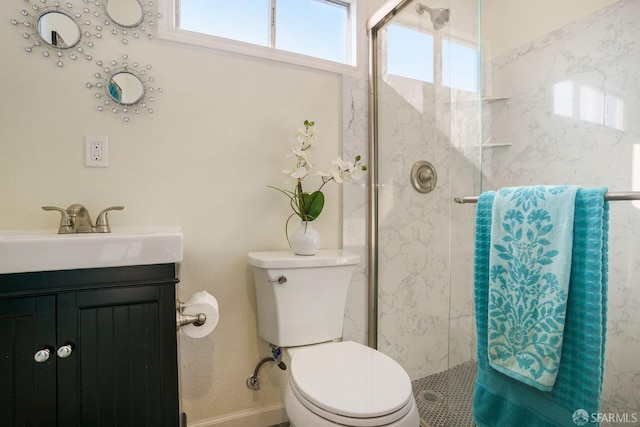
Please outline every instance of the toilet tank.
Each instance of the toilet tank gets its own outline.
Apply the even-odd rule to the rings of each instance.
[[[343,250],[320,250],[315,256],[298,256],[289,251],[253,252],[248,254],[249,264],[253,267],[256,290],[258,317],[258,328],[260,336],[271,344],[283,347],[301,346],[328,341],[341,337],[347,293],[354,266],[359,263],[359,255]]]

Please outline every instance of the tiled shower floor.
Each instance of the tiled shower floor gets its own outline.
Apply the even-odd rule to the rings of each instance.
[[[470,427],[474,426],[472,418],[472,407],[473,391],[476,374],[476,361],[468,361],[445,371],[412,381],[413,391],[423,425],[430,427]]]
[[[423,425],[427,427],[470,427],[474,426],[472,419],[472,402],[474,382],[476,377],[476,365],[475,361],[469,361],[442,372],[412,381],[413,391]],[[273,427],[288,427],[289,423],[283,423]]]

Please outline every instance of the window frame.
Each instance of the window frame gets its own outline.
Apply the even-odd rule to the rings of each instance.
[[[362,15],[364,7],[358,7],[358,0],[328,0],[334,3],[348,5],[346,51],[351,63],[346,64],[306,55],[287,51],[268,46],[263,46],[250,43],[182,29],[175,26],[177,12],[175,7],[180,0],[159,0],[159,11],[164,18],[158,20],[158,38],[160,39],[249,56],[347,75],[361,75],[367,72],[365,68],[366,46],[362,47],[358,41],[365,22]],[[270,45],[273,41],[273,32],[272,30]],[[272,29],[274,24],[272,10]]]

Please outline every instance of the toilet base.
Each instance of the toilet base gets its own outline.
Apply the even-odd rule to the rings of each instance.
[[[343,425],[325,419],[314,413],[307,408],[296,398],[290,385],[288,384],[286,389],[285,398],[285,407],[290,423],[291,427],[334,427]],[[418,410],[414,399],[412,397],[410,411],[402,418],[390,424],[382,424],[386,427],[420,427],[420,420]],[[355,419],[349,427],[378,427],[374,419]]]

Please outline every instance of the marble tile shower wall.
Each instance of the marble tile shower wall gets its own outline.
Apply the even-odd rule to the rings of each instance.
[[[379,242],[379,348],[399,362],[414,380],[444,370],[450,366],[473,358],[474,352],[471,276],[472,269],[473,209],[451,211],[451,194],[473,192],[474,159],[467,154],[478,152],[477,144],[469,151],[470,140],[477,140],[474,114],[452,106],[450,89],[418,81],[385,74],[378,85],[379,119],[379,208],[378,212]],[[432,193],[424,194],[416,192],[410,183],[409,172],[417,160],[428,160],[437,168],[438,185]],[[460,146],[452,147],[452,132],[456,143]]]
[[[446,148],[450,139],[448,117],[438,117],[439,107],[434,101],[437,96],[432,86],[418,81],[387,75],[378,87],[379,111],[379,158],[384,160],[379,165],[379,271],[379,349],[399,362],[413,380],[446,369],[448,352],[449,278],[448,248],[449,244],[448,224],[449,220],[448,193],[449,152]],[[409,172],[414,162],[422,159],[430,161],[438,170],[438,185],[433,192],[425,195],[414,191],[409,179]]]
[[[494,60],[492,65],[490,86],[497,95],[509,95],[508,99],[492,102],[493,121],[490,131],[493,141],[513,144],[508,146],[483,148],[483,189],[496,189],[504,186],[567,183],[591,187],[606,186],[612,191],[640,190],[640,96],[640,0],[623,0],[551,33]],[[606,345],[606,361],[602,411],[620,413],[638,412],[640,408],[640,364],[636,356],[640,353],[640,256],[640,203],[612,202],[610,213],[609,266],[609,303]]]
[[[343,245],[344,249],[359,253],[361,261],[352,278],[345,311],[345,322],[343,332],[343,338],[367,345],[368,337],[367,323],[368,319],[368,237],[367,232],[368,228],[369,207],[368,182],[360,181],[343,185]],[[356,155],[361,155],[364,164],[370,165],[369,157],[368,86],[368,80],[363,78],[343,76],[343,158],[351,159]]]
[[[394,127],[394,136],[402,140],[409,138],[403,147],[392,145],[387,148],[396,154],[409,144],[415,144],[410,153],[405,152],[400,165],[398,157],[393,159],[399,172],[392,178],[398,180],[401,193],[393,192],[391,184],[383,184],[380,189],[386,219],[381,227],[383,244],[387,243],[386,236],[393,236],[400,226],[405,227],[411,222],[439,230],[439,238],[432,241],[437,256],[421,260],[417,258],[407,264],[389,261],[386,250],[381,253],[381,268],[393,268],[386,273],[393,282],[404,276],[405,292],[416,296],[427,291],[417,289],[421,285],[439,286],[436,299],[414,300],[412,306],[421,308],[410,312],[399,301],[393,302],[399,294],[388,291],[381,293],[380,348],[407,366],[414,364],[413,377],[418,378],[446,369],[448,352],[451,366],[475,358],[475,335],[473,311],[472,267],[473,263],[473,208],[459,206],[453,209],[449,228],[449,197],[478,193],[479,188],[478,112],[465,103],[465,109],[450,109],[449,92],[444,90],[438,111],[445,132],[433,141],[431,137],[436,128],[426,124],[420,125],[421,139],[415,139],[403,123],[393,124],[396,116],[388,116],[386,128]],[[369,225],[368,182],[343,186],[343,247],[361,255],[361,262],[352,279],[345,316],[344,339],[367,343],[368,248],[366,231]],[[344,76],[343,81],[343,136],[345,157],[349,158],[360,153],[368,165],[368,80]],[[387,111],[396,111],[396,106],[403,106],[400,111],[423,111],[417,104],[434,103],[434,91],[423,92],[422,84],[388,76],[388,82],[392,85],[379,99],[388,99]],[[438,168],[439,180],[437,194],[419,196],[408,184],[408,173],[414,161],[428,158]],[[402,205],[394,205],[393,198],[402,198],[408,194],[426,210],[405,210]],[[390,257],[406,256],[414,245],[425,245],[421,235],[412,235],[409,229],[409,239],[419,241],[404,247],[402,256],[397,254]],[[451,227],[452,261],[451,281],[457,285],[449,289],[449,241],[447,235]],[[415,281],[416,272],[411,269],[417,264],[421,265],[422,273],[433,276],[431,280]],[[426,311],[431,325],[427,333],[419,316],[423,315]],[[425,356],[424,348],[431,350],[440,348],[438,355]],[[449,164],[454,173],[449,186],[446,180]],[[457,146],[450,150],[448,131],[453,132],[453,140]],[[406,317],[414,318],[414,328],[407,328]],[[414,277],[412,286],[406,289],[406,276]],[[435,357],[440,361],[432,366],[425,362]],[[425,225],[423,214],[430,218],[429,225]],[[414,348],[416,339],[423,343],[419,348]],[[433,143],[441,147],[437,152],[432,150]],[[423,120],[421,112],[413,120]],[[391,141],[381,134],[385,144]],[[449,349],[446,344],[447,337],[451,340]],[[432,203],[434,196],[439,200],[437,204]],[[403,338],[396,340],[397,331]],[[387,160],[386,156],[382,161],[384,168]],[[397,244],[394,237],[390,243]],[[432,275],[433,268],[439,272]]]
[[[379,289],[378,348],[401,364],[413,379],[422,378],[475,358],[475,340],[472,290],[474,209],[468,206],[452,205],[452,197],[478,193],[480,189],[479,107],[472,94],[459,92],[442,85],[442,70],[436,69],[435,84],[392,75],[386,72],[386,46],[384,32],[379,36],[378,57],[379,68],[377,101],[378,117],[378,279]],[[410,181],[410,171],[414,162],[427,159],[437,170],[438,180],[436,190],[427,194],[415,192]],[[450,30],[473,40],[477,21],[470,4],[459,4],[457,16],[449,24]]]

